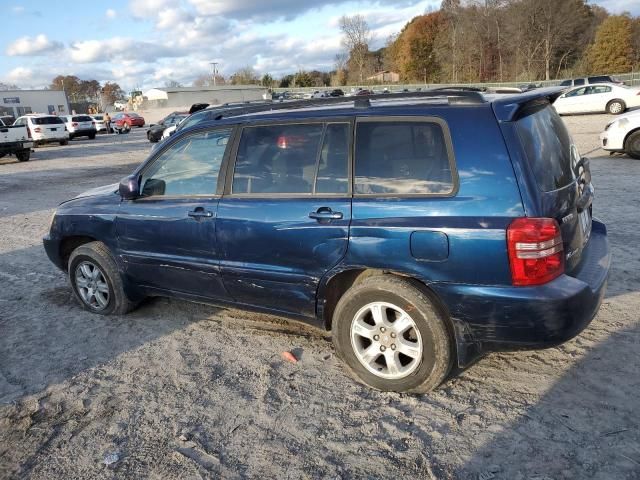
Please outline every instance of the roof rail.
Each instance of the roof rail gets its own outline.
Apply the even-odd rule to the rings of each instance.
[[[246,107],[230,108],[222,111],[214,117],[216,121],[228,117],[277,110],[284,110],[326,106],[328,105],[353,103],[354,108],[370,108],[372,100],[392,100],[406,98],[447,98],[449,105],[464,104],[481,104],[486,102],[480,91],[452,88],[443,88],[436,90],[428,90],[416,92],[389,93],[348,97],[334,97],[273,103],[248,105]]]

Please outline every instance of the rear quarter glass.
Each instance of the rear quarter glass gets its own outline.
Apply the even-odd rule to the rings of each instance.
[[[531,107],[529,111],[524,111],[522,117],[516,121],[516,129],[529,164],[539,187],[542,191],[547,192],[562,188],[572,183],[575,179],[573,167],[579,158],[577,150],[561,118],[552,106],[548,105]]]

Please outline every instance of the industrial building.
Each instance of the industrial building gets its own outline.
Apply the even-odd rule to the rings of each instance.
[[[16,118],[25,114],[30,113],[69,114],[69,106],[67,97],[64,91],[52,90],[8,90],[6,91],[0,91],[0,115],[10,115]]]
[[[145,100],[144,108],[170,108],[188,110],[190,106],[196,103],[206,103],[214,105],[235,102],[262,100],[264,95],[268,92],[267,88],[256,85],[225,85],[216,87],[189,87],[153,88],[142,93]]]

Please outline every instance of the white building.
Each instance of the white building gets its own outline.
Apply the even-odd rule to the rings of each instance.
[[[235,102],[262,100],[264,94],[269,90],[265,87],[254,85],[224,85],[215,87],[198,87],[154,88],[142,93],[148,103],[146,106],[150,108],[156,108],[169,107],[177,109],[184,109],[188,110],[191,105],[197,103],[206,103],[214,105]]]
[[[64,91],[50,90],[9,90],[5,91],[0,91],[0,115],[11,115],[16,118],[27,113],[44,113],[69,114],[69,108],[68,100]]]

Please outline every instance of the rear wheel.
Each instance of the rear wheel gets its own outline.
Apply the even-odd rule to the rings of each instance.
[[[350,288],[338,302],[333,318],[332,331],[334,344],[339,355],[357,379],[374,388],[385,391],[422,393],[433,390],[444,380],[450,369],[452,357],[451,352],[451,340],[443,319],[426,294],[407,281],[390,275],[370,277]]]
[[[69,141],[67,140],[62,140],[64,141],[60,141],[59,144],[62,146],[68,145]]]
[[[606,108],[608,113],[615,115],[623,113],[626,109],[626,105],[624,101],[619,99],[614,99],[616,100],[613,100],[608,103]]]
[[[75,249],[71,254],[68,265],[68,274],[74,293],[84,308],[90,312],[105,315],[113,314],[118,315],[125,314],[135,307],[136,303],[129,300],[125,293],[121,276],[116,264],[107,247],[101,242],[90,242]]]
[[[95,134],[90,134],[89,136],[89,140],[90,139],[92,140],[96,138],[96,134],[94,133]]]
[[[30,150],[23,150],[19,152],[16,152],[16,158],[19,160],[17,161],[24,162],[29,161],[30,157]]]
[[[640,159],[640,130],[639,130],[632,133],[626,138],[624,146],[625,151],[627,155],[635,159]]]

